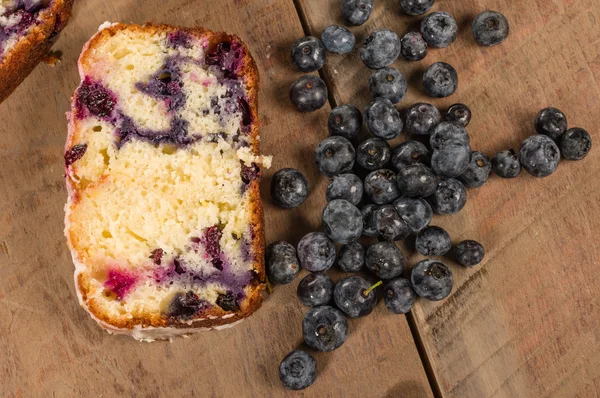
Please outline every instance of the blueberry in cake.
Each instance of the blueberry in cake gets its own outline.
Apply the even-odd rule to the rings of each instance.
[[[62,29],[66,24],[70,16],[74,0],[0,0],[0,102],[7,98],[44,57],[52,45],[52,40]]]
[[[261,167],[269,167],[270,158],[259,156],[257,105],[258,74],[256,66],[245,44],[236,36],[212,32],[199,28],[191,29],[160,25],[105,24],[85,46],[79,60],[81,83],[73,95],[65,154],[68,201],[66,207],[66,235],[76,268],[75,281],[81,303],[100,324],[111,332],[131,335],[139,340],[151,340],[186,334],[203,329],[224,327],[248,316],[260,306],[265,272],[262,204],[259,191]]]

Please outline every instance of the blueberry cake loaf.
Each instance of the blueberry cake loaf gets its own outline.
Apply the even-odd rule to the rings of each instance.
[[[79,60],[79,71],[82,80],[73,97],[65,155],[68,202],[66,206],[65,232],[75,265],[75,282],[81,303],[100,324],[111,332],[129,334],[140,340],[164,339],[197,331],[228,326],[251,314],[260,306],[264,279],[264,239],[262,205],[259,190],[261,167],[270,167],[270,158],[259,155],[257,104],[258,75],[256,66],[245,44],[236,36],[202,30],[150,24],[145,26],[106,23],[85,46]]]
[[[25,78],[45,56],[52,45],[53,39],[62,29],[66,24],[70,16],[74,0],[0,0],[0,102],[7,98],[11,93]]]

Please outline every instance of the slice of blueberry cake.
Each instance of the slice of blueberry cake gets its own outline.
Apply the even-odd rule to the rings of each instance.
[[[261,167],[270,167],[270,158],[259,155],[257,104],[258,73],[255,64],[245,44],[236,36],[196,29],[157,25],[106,24],[85,46],[79,60],[81,83],[73,96],[65,155],[68,202],[66,206],[66,234],[76,268],[75,281],[81,303],[102,326],[113,332],[128,334],[142,340],[161,339],[205,329],[227,326],[251,314],[260,306],[264,277],[264,243],[262,205],[259,190]]]
[[[0,0],[0,103],[13,91],[46,55],[52,44],[54,38],[66,24],[71,14],[71,10],[74,0]]]

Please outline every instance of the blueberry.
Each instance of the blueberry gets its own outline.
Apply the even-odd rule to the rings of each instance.
[[[79,144],[73,146],[65,153],[64,157],[65,163],[65,167],[67,167],[83,157],[87,150],[87,143]],[[390,153],[391,155],[391,148]]]
[[[355,205],[359,203],[362,198],[363,192],[363,184],[361,179],[357,176],[353,174],[343,174],[334,176],[327,188],[326,193],[326,199],[328,202],[336,199],[344,199]]]
[[[307,345],[314,349],[324,352],[332,351],[340,347],[346,341],[348,334],[348,323],[342,312],[330,306],[319,306],[308,311],[303,320],[303,336]]]
[[[193,316],[205,303],[191,290],[186,293],[180,292],[176,293],[171,301],[168,306],[167,312],[170,316],[175,317],[179,317],[184,318]]]
[[[479,45],[484,46],[493,46],[501,43],[508,37],[510,29],[508,21],[505,16],[500,13],[492,11],[484,11],[475,18],[472,24],[472,29],[474,38]]]
[[[437,187],[437,178],[433,171],[425,165],[419,164],[415,164],[400,168],[397,177],[397,184],[402,196],[413,197],[426,197],[432,195],[435,191]]]
[[[267,247],[265,259],[267,275],[271,282],[277,284],[286,284],[292,282],[296,277],[300,270],[299,262],[296,253],[296,249],[290,244],[283,241],[273,243]]]
[[[108,118],[112,114],[117,102],[115,95],[102,85],[91,80],[91,78],[86,77],[77,91],[76,98],[76,104],[78,111],[78,116],[83,118],[85,116],[84,111],[85,108],[93,115],[102,118]]]
[[[456,122],[442,122],[432,130],[430,140],[430,145],[434,150],[438,150],[446,143],[450,141],[458,141],[467,145],[471,142],[469,136],[465,128],[460,124]]]
[[[312,72],[322,68],[326,60],[326,50],[324,45],[318,38],[311,36],[306,36],[296,41],[292,47],[291,52],[292,63],[302,72]]]
[[[470,108],[464,104],[458,103],[449,107],[447,111],[445,116],[445,120],[451,122],[456,122],[460,124],[466,128],[470,122],[472,114]]]
[[[328,94],[326,85],[323,80],[316,76],[312,75],[304,75],[295,81],[290,87],[289,96],[292,103],[299,112],[312,112],[322,107],[326,103]]]
[[[435,106],[427,103],[416,103],[408,108],[406,116],[406,129],[408,133],[418,135],[429,135],[434,128],[441,123],[442,119],[440,112]]]
[[[472,151],[470,157],[469,163],[465,172],[460,175],[459,179],[466,188],[479,188],[487,182],[492,167],[489,158],[484,154],[477,151]]]
[[[322,31],[321,39],[327,50],[333,53],[343,54],[351,52],[354,47],[356,40],[354,34],[345,28],[337,25],[330,25]]]
[[[560,136],[566,132],[568,126],[566,117],[564,113],[558,109],[550,107],[542,110],[537,115],[535,123],[535,127],[538,134],[546,135],[554,140],[558,140]]]
[[[452,274],[449,268],[444,264],[438,261],[432,260],[423,260],[416,265],[411,271],[411,282],[414,290],[419,296],[432,301],[438,301],[447,297],[451,292],[453,284]]]
[[[387,29],[379,29],[370,34],[365,40],[360,50],[360,56],[364,64],[371,69],[381,69],[391,64],[397,59],[400,54],[401,48],[401,44],[400,39],[396,33]]]
[[[472,267],[478,264],[483,260],[485,253],[484,247],[478,242],[473,240],[464,240],[457,244],[455,251],[455,256],[458,263],[466,267]]]
[[[448,47],[457,38],[458,28],[456,21],[448,12],[433,12],[424,18],[420,26],[421,33],[426,42],[433,47],[442,48]]]
[[[293,390],[301,390],[306,388],[313,384],[316,378],[316,361],[311,355],[301,350],[295,350],[286,356],[282,361],[279,368],[279,376],[282,383],[286,388]]]
[[[407,82],[403,74],[397,70],[391,67],[386,67],[373,73],[370,78],[368,83],[370,92],[373,99],[380,98],[384,98],[389,100],[393,103],[396,103],[400,101],[405,97],[407,90]]]
[[[364,24],[368,20],[374,6],[374,0],[343,0],[341,10],[342,16],[346,24],[352,26],[358,26]]]
[[[297,295],[300,302],[304,305],[310,307],[314,307],[327,304],[329,303],[332,297],[333,293],[334,284],[330,277],[320,272],[307,274],[300,282],[297,288]]]
[[[366,253],[366,267],[382,279],[392,279],[399,276],[403,271],[405,263],[405,259],[400,249],[391,242],[385,241],[383,242],[379,242],[369,247]]]
[[[341,136],[349,140],[351,140],[359,135],[362,125],[362,116],[359,110],[354,105],[348,104],[335,107],[330,113],[328,121],[328,129],[331,136]]]
[[[395,173],[388,169],[379,169],[368,174],[364,181],[364,189],[368,197],[376,204],[386,204],[390,203],[400,196],[400,192],[397,186]]]
[[[559,144],[561,153],[564,158],[568,160],[580,160],[586,157],[590,150],[592,145],[592,139],[589,133],[585,130],[581,128],[571,128],[564,133],[560,138]]]
[[[521,145],[519,158],[522,166],[532,175],[539,178],[548,176],[555,172],[560,161],[560,152],[558,147],[554,141],[549,137],[545,135],[534,135],[525,139]]]
[[[355,154],[355,150],[350,141],[345,138],[337,136],[333,136],[325,139],[318,145],[315,151],[315,160],[321,173],[328,177],[332,177],[336,175],[346,173],[351,171],[354,165]]]
[[[439,214],[453,214],[458,212],[465,206],[467,198],[467,193],[464,185],[457,180],[452,178],[450,178],[439,182],[436,190],[433,195],[428,198],[433,210]]]
[[[431,222],[433,215],[433,211],[430,205],[422,198],[398,198],[393,204],[400,217],[406,222],[412,233],[418,233],[427,227]]]
[[[412,61],[417,61],[421,60],[425,58],[428,52],[427,46],[427,42],[423,38],[421,34],[417,32],[409,32],[402,37],[401,42],[401,53],[403,57],[407,60]]]
[[[455,93],[458,87],[458,75],[455,69],[449,64],[442,62],[438,62],[431,65],[426,71],[423,77],[423,87],[427,95],[434,98],[448,97]]]
[[[374,215],[375,222],[380,236],[386,240],[391,241],[399,241],[404,239],[410,235],[411,230],[407,223],[399,216],[394,206],[390,205],[383,205],[376,209]]]
[[[322,232],[310,232],[299,241],[297,253],[301,266],[308,271],[315,272],[324,271],[328,269],[334,264],[336,257],[336,251],[334,243]]]
[[[378,228],[376,222],[375,216],[375,212],[379,206],[374,204],[367,204],[362,207],[361,212],[363,219],[363,236],[376,237],[380,234],[379,233]]]
[[[446,231],[440,227],[434,226],[429,226],[420,232],[417,236],[415,244],[416,250],[421,254],[425,256],[442,256],[449,252],[452,246],[451,238],[447,231]]]
[[[325,207],[322,214],[322,221],[324,230],[327,236],[334,241],[341,244],[347,244],[357,240],[362,235],[363,223],[362,215],[359,209],[351,203],[342,199],[336,199],[329,202]]]
[[[308,194],[308,182],[302,173],[296,169],[290,168],[284,168],[276,172],[273,176],[271,183],[271,195],[274,203],[283,208],[295,208],[304,202]]]
[[[346,272],[359,272],[364,264],[365,258],[365,252],[363,246],[358,242],[354,242],[342,246],[339,253],[338,258],[337,264],[341,271]]]
[[[400,144],[394,149],[392,157],[392,164],[397,171],[406,166],[416,164],[430,165],[431,154],[425,145],[417,141],[409,140]]]
[[[397,278],[389,281],[384,287],[383,296],[384,301],[388,310],[396,314],[407,314],[412,308],[417,296],[411,285],[409,280],[402,278]]]
[[[509,179],[517,177],[521,171],[521,165],[518,157],[513,149],[509,149],[497,153],[492,160],[492,168],[494,172],[500,177]]]
[[[413,16],[420,15],[424,14],[431,9],[435,1],[436,0],[400,0],[400,6],[402,11],[409,15]]]
[[[336,306],[350,318],[354,318],[367,315],[371,313],[375,307],[377,302],[376,294],[370,283],[360,276],[350,276],[339,281],[335,286],[333,295]]]
[[[364,112],[366,124],[369,130],[374,136],[389,140],[390,140],[398,136],[401,132],[403,127],[403,123],[399,113],[392,103],[389,99],[377,98],[367,106]]]
[[[439,176],[444,177],[458,177],[467,171],[470,162],[471,150],[468,144],[458,141],[451,140],[447,142],[438,150],[434,150],[432,157],[431,163],[433,171]]]
[[[356,162],[362,167],[367,170],[372,171],[386,167],[390,161],[392,154],[390,145],[383,139],[375,137],[371,137],[362,142],[356,149]]]

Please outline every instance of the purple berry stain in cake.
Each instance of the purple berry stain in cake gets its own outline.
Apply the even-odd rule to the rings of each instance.
[[[261,176],[261,171],[259,166],[255,162],[251,163],[251,166],[247,166],[244,162],[240,161],[241,165],[241,178],[244,184],[244,189],[253,181],[259,179]]]
[[[76,101],[76,109],[77,117],[82,119],[88,116],[88,113],[94,116],[106,119],[110,117],[116,105],[116,95],[99,83],[94,81],[88,76],[83,81],[77,92]]]
[[[164,256],[164,252],[163,249],[159,248],[157,248],[151,252],[151,256],[149,258],[153,260],[153,262],[157,265],[161,265],[163,254]]]
[[[242,61],[245,55],[245,50],[241,43],[235,41],[230,42],[222,42],[217,44],[215,50],[207,53],[205,57],[205,64],[211,66],[216,66],[223,74],[227,78],[236,78],[242,63]]]
[[[113,269],[108,271],[108,280],[104,283],[104,287],[108,289],[114,293],[120,301],[122,300],[135,284],[137,280],[136,276],[123,270]]]
[[[225,311],[239,311],[238,299],[237,294],[231,291],[226,292],[228,293],[223,294],[219,294],[215,303]]]
[[[181,78],[175,59],[169,58],[162,69],[150,77],[149,81],[145,83],[139,82],[135,85],[137,89],[146,94],[164,101],[168,111],[176,110],[182,107],[185,103],[186,98],[181,88],[183,84]]]
[[[183,47],[188,49],[192,47],[191,42],[191,37],[185,32],[180,30],[178,31],[168,33],[167,38],[168,45],[172,48]]]
[[[185,294],[181,292],[176,293],[168,307],[168,315],[175,317],[190,317],[194,315],[198,310],[207,306],[207,303],[199,298],[193,291],[189,291]]]
[[[86,152],[87,148],[87,144],[83,143],[85,144],[79,144],[75,145],[68,150],[64,155],[65,165],[67,167],[83,157]]]
[[[223,261],[221,257],[221,252],[220,241],[222,234],[222,232],[217,225],[210,227],[205,230],[201,241],[204,246],[207,258],[209,258],[215,268],[223,272]]]

